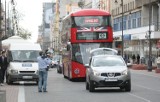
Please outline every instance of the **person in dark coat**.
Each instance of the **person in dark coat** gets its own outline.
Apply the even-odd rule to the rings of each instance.
[[[5,73],[8,66],[8,61],[6,56],[6,52],[4,51],[2,51],[2,55],[0,57],[0,63],[1,71],[0,69],[1,73],[0,71],[1,75],[1,85],[3,85],[5,76]]]
[[[138,53],[137,58],[137,64],[141,63],[140,62],[140,55]]]
[[[132,55],[133,64],[134,64],[136,59],[135,54]]]

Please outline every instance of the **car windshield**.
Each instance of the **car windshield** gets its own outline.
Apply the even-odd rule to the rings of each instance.
[[[121,57],[114,57],[110,56],[108,57],[104,56],[106,57],[100,56],[102,57],[96,57],[94,58],[92,63],[93,67],[97,67],[110,66],[125,66],[125,63]]]

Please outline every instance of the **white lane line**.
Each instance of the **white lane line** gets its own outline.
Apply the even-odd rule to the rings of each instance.
[[[18,98],[18,102],[25,102],[25,95],[24,86],[20,86],[19,89]]]
[[[158,78],[160,78],[160,76],[156,75],[158,76],[154,75],[151,75],[143,73],[139,73],[132,71],[131,73],[142,75],[153,77]],[[149,72],[148,71],[148,73],[149,73]]]
[[[151,102],[151,101],[142,97],[138,96],[134,94],[128,93],[130,95],[139,99],[143,100],[147,102]]]
[[[139,87],[150,90],[158,92],[160,92],[160,90],[155,90],[151,88],[140,85],[137,84],[133,84],[138,87]]]

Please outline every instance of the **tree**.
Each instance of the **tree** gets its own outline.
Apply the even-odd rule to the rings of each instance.
[[[30,32],[27,30],[21,27],[19,27],[18,35],[24,39],[28,39],[31,38],[31,32]]]

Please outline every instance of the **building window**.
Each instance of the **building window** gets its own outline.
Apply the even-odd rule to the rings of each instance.
[[[141,27],[141,12],[140,11],[136,13],[137,23],[137,27]]]
[[[118,31],[119,30],[118,27],[118,18],[117,18],[115,19],[114,20],[114,31]]]
[[[131,29],[131,15],[128,15],[128,29]]]
[[[132,28],[136,28],[136,13],[132,13],[131,15],[132,23]]]
[[[126,30],[127,28],[127,16],[124,16],[123,19],[123,29]]]
[[[119,19],[119,23],[118,26],[119,24],[119,29],[117,30],[122,30],[122,17],[117,18]]]

